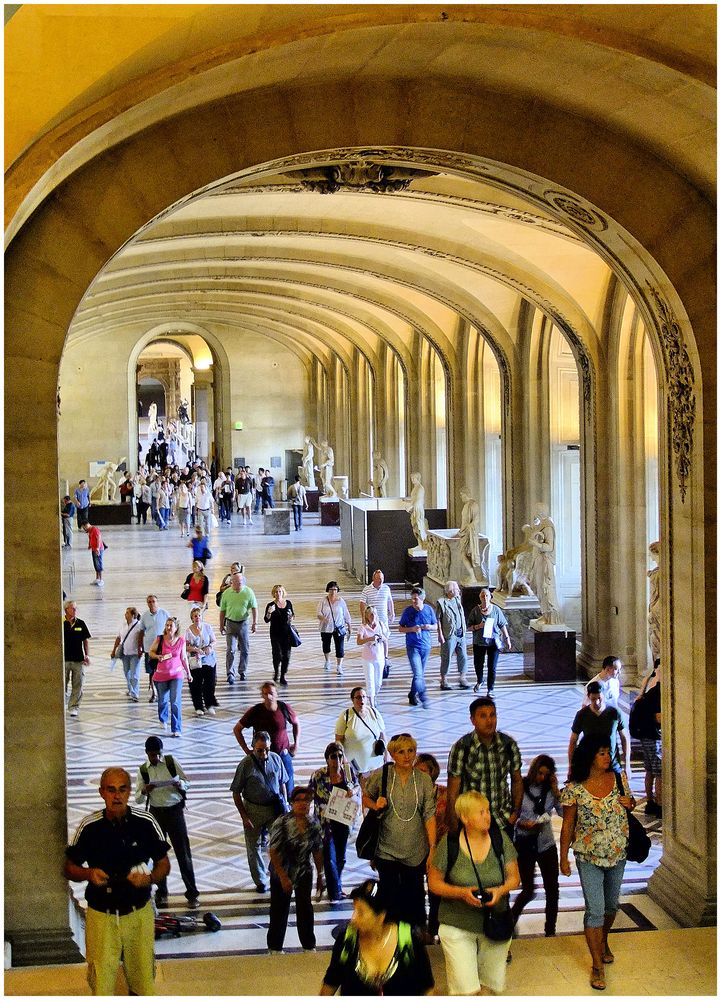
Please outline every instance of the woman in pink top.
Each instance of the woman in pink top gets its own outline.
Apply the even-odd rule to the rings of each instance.
[[[385,636],[383,628],[373,607],[367,606],[364,611],[363,622],[357,632],[357,644],[361,646],[361,654],[365,671],[366,689],[373,709],[377,706],[377,697],[382,684],[383,668],[385,661]]]
[[[178,738],[182,732],[181,699],[183,676],[190,682],[191,678],[187,657],[184,637],[178,634],[179,626],[177,618],[171,616],[166,622],[162,635],[157,637],[149,652],[149,656],[158,662],[153,678],[157,691],[159,720],[164,730],[168,729],[168,715],[170,710],[172,736]]]

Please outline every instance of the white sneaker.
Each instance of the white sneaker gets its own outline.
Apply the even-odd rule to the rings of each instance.
[[[336,672],[338,676],[343,676],[344,672],[343,667],[341,666],[336,667]]]
[[[204,716],[204,714],[205,714],[203,710],[196,710],[195,713],[196,716]]]
[[[97,580],[96,583],[97,586],[102,587],[104,586],[104,581],[102,580]]]
[[[214,707],[210,707],[207,711],[207,715],[215,716],[216,712],[215,708]]]
[[[176,731],[172,733],[172,737],[175,738],[179,738],[181,737],[181,733],[177,731]]]
[[[74,709],[70,710],[69,715],[72,717],[77,717],[79,713],[77,708],[72,708]]]
[[[326,670],[330,670],[331,668],[331,666],[330,661],[326,660],[324,664],[324,669]]]

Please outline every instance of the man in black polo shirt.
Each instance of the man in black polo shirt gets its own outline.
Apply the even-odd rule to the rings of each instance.
[[[75,601],[69,600],[64,603],[65,617],[63,622],[65,689],[71,682],[71,692],[68,704],[69,715],[74,717],[78,715],[78,711],[83,692],[84,668],[89,662],[88,640],[91,635],[85,623],[76,616],[77,607]]]
[[[118,966],[121,959],[131,992],[136,995],[155,995],[154,978],[154,912],[150,902],[151,886],[167,877],[170,867],[167,857],[168,846],[156,821],[149,812],[136,812],[127,806],[131,789],[131,777],[123,768],[111,767],[102,773],[99,792],[105,803],[105,809],[86,816],[81,822],[70,845],[66,849],[65,876],[72,881],[88,883],[85,894],[88,906],[86,914],[86,954],[88,965],[88,979],[93,995],[114,995]],[[153,862],[152,871],[148,866],[149,861]]]

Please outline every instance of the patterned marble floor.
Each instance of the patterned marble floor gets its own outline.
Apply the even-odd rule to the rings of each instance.
[[[187,624],[188,608],[178,597],[192,557],[174,524],[171,531],[161,533],[151,526],[107,527],[103,532],[108,545],[104,589],[92,587],[93,571],[84,536],[75,535],[75,549],[64,551],[64,585],[94,637],[80,716],[67,719],[68,822],[71,833],[83,815],[99,807],[98,776],[107,764],[124,765],[135,775],[147,735],[160,732],[155,705],[128,703],[121,669],[110,671],[110,652],[128,604],[144,610],[146,593],[157,593],[160,604]],[[267,627],[261,623],[252,641],[248,681],[229,688],[224,680],[224,639],[219,638],[219,709],[215,717],[196,718],[185,690],[182,739],[168,740],[166,748],[180,760],[191,781],[187,817],[202,911],[213,910],[224,926],[217,934],[196,934],[158,942],[158,953],[166,957],[264,951],[268,901],[256,893],[247,868],[242,828],[228,789],[241,754],[231,727],[246,708],[259,700],[258,687],[273,673]],[[286,536],[263,536],[260,516],[251,527],[221,525],[211,533],[211,601],[206,617],[217,631],[218,611],[212,597],[231,561],[242,561],[262,612],[275,582],[284,584],[293,603],[303,644],[293,652],[285,700],[293,704],[302,724],[301,748],[296,760],[297,781],[304,781],[323,761],[323,748],[333,736],[335,718],[348,704],[349,690],[364,677],[357,646],[350,644],[343,678],[324,672],[314,608],[329,579],[337,579],[357,624],[360,585],[340,568],[340,529],[319,526],[317,515],[309,515],[303,531]],[[500,728],[518,740],[525,768],[538,752],[554,755],[561,775],[566,775],[568,733],[582,695],[580,684],[537,685],[523,677],[521,654],[502,655],[496,689]],[[406,729],[416,736],[420,749],[438,756],[444,781],[448,750],[454,739],[470,729],[468,713],[471,691],[439,691],[437,647],[428,664],[431,709],[411,708],[406,699],[409,677],[402,636],[392,636],[392,672],[381,693],[380,704],[388,736]],[[627,866],[617,931],[668,929],[677,926],[645,894],[646,882],[660,855],[661,822],[647,820],[640,809],[637,814],[649,829],[654,847],[646,864]],[[579,933],[583,900],[575,871],[570,879],[562,879],[559,933]],[[316,906],[319,948],[331,945],[331,929],[350,912],[350,905],[331,907],[324,900]],[[544,900],[541,888],[518,923],[521,936],[542,934]],[[345,879],[348,888],[370,873],[365,863],[358,860],[350,843]],[[182,883],[174,867],[169,880],[171,908],[183,913]],[[643,796],[643,770],[634,762],[633,787],[638,799]],[[291,916],[285,950],[300,948]],[[402,587],[393,589],[398,615],[409,599]]]

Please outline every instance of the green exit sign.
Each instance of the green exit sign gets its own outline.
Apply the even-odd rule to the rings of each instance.
[[[240,431],[244,430],[243,429],[243,425],[242,421],[236,421],[234,424],[234,429]]]

